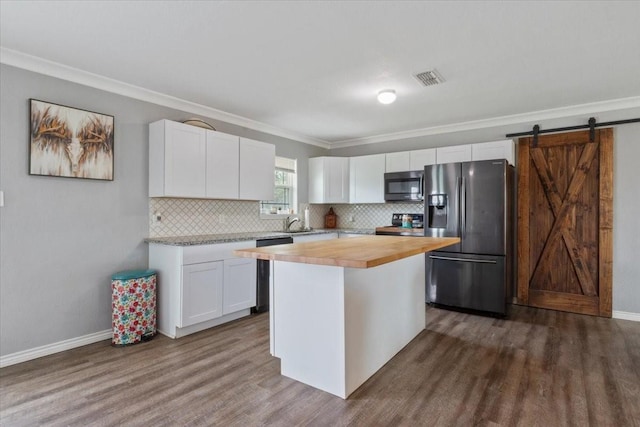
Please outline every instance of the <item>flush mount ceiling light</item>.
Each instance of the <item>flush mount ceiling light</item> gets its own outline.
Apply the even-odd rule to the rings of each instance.
[[[396,99],[396,94],[395,90],[387,89],[386,89],[379,92],[377,98],[380,103],[385,104],[389,104],[393,103]]]

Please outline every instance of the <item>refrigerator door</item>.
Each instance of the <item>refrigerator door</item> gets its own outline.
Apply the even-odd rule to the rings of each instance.
[[[426,253],[426,282],[427,302],[454,307],[472,309],[506,315],[507,294],[506,289],[505,256],[487,256],[460,254],[455,254],[440,251]]]
[[[461,231],[462,245],[461,252],[475,254],[505,255],[507,251],[506,240],[506,187],[505,183],[507,164],[505,160],[487,160],[487,161],[462,162],[461,213]]]
[[[425,237],[460,237],[460,185],[462,181],[461,172],[461,163],[450,163],[446,164],[426,165],[424,176],[424,223]],[[448,252],[460,252],[461,248],[460,243],[441,249]]]

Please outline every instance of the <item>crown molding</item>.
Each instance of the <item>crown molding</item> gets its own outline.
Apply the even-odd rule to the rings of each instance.
[[[531,122],[595,114],[605,112],[640,108],[640,96],[617,99],[557,108],[504,116],[487,119],[450,124],[399,132],[332,142],[331,149],[379,143],[417,137],[427,136],[496,127],[514,125]]]
[[[418,129],[331,142],[307,136],[233,114],[133,85],[10,49],[0,46],[0,63],[80,84],[135,99],[179,110],[277,136],[328,149],[340,148],[399,140],[418,137],[482,129],[577,116],[594,114],[612,111],[640,108],[640,96],[577,105],[465,122],[422,128]]]
[[[265,133],[328,149],[331,145],[326,141],[289,131],[257,121],[168,95],[157,92],[92,73],[0,46],[0,63],[87,86],[146,102],[167,107],[210,118]]]

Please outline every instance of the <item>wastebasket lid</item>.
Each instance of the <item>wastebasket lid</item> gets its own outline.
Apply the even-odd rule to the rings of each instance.
[[[128,280],[138,278],[148,277],[152,275],[156,274],[156,271],[151,269],[144,270],[133,270],[118,272],[112,275],[111,280]]]

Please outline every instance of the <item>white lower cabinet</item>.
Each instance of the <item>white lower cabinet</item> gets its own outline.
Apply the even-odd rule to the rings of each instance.
[[[250,308],[256,306],[256,261],[252,259],[241,258],[224,260],[224,292],[222,302],[222,314],[225,315],[244,309]]]
[[[293,237],[294,243],[310,242],[313,241],[329,240],[338,238],[338,233],[325,233],[321,234],[301,235],[294,235]]]
[[[158,297],[157,327],[159,332],[172,338],[177,338],[248,315],[256,300],[256,260],[234,257],[233,250],[256,247],[256,241],[187,246],[178,246],[158,244],[149,244],[149,268],[158,270]]]
[[[183,266],[182,281],[182,295],[181,318],[180,327],[185,327],[216,318],[221,316],[223,312],[223,261],[218,261],[214,262],[210,262]]]

